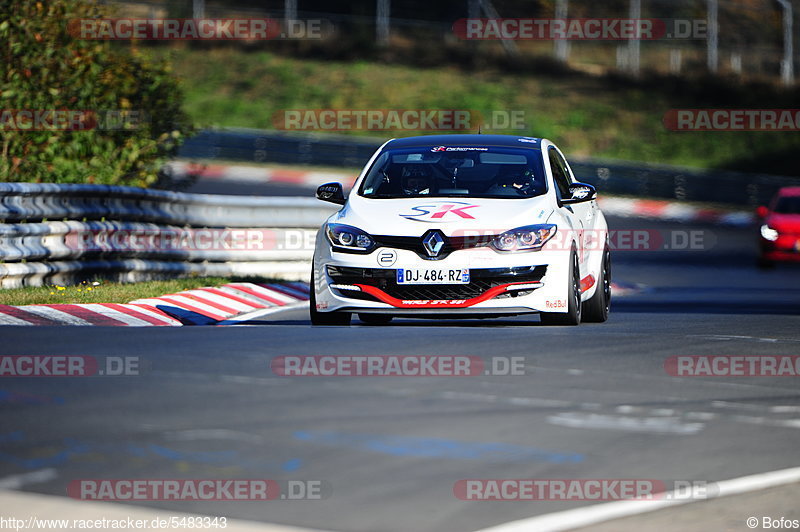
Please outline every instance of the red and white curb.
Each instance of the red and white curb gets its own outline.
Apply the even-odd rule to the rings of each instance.
[[[307,187],[314,187],[333,181],[339,181],[347,187],[351,187],[355,179],[355,175],[338,172],[298,170],[283,168],[258,167],[239,165],[223,165],[190,163],[181,161],[173,161],[167,164],[173,176],[183,178],[191,176],[203,179],[215,179],[244,182],[273,182],[287,184],[294,184]]]
[[[104,326],[158,326],[211,325],[228,322],[241,315],[305,303],[309,297],[309,289],[307,283],[291,283],[262,284],[250,283],[233,283],[215,287],[206,287],[153,298],[139,299],[126,304],[51,304],[20,306],[0,305],[0,325],[55,325]]]
[[[601,208],[605,214],[624,217],[648,218],[666,221],[675,221],[689,223],[707,223],[717,225],[742,226],[749,226],[755,221],[753,214],[743,211],[732,211],[694,206],[690,204],[665,200],[650,200],[615,197],[602,197],[597,200]]]
[[[21,325],[138,326],[227,325],[231,325],[262,316],[283,309],[305,304],[309,299],[309,284],[302,282],[286,282],[270,284],[233,283],[215,287],[205,287],[153,298],[138,299],[127,304],[50,304],[19,306],[0,305],[0,325]],[[646,289],[643,285],[613,282],[611,287],[614,297],[623,297],[639,293]]]
[[[744,211],[735,211],[697,206],[677,201],[644,199],[601,196],[598,201],[605,214],[622,217],[647,218],[668,221],[706,223],[717,225],[748,226],[754,222],[754,214]],[[194,176],[204,179],[215,179],[251,182],[272,182],[292,184],[308,187],[316,187],[324,183],[335,181],[341,182],[347,187],[351,187],[355,179],[353,175],[343,173],[306,171],[281,168],[258,167],[238,165],[203,165],[178,161],[168,163],[174,175],[181,177]]]

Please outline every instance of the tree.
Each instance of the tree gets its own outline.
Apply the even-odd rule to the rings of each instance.
[[[0,177],[0,181],[121,184],[147,186],[156,180],[159,167],[191,130],[188,119],[181,109],[182,93],[166,63],[153,61],[134,44],[80,39],[70,28],[70,20],[107,17],[104,8],[85,0],[0,0],[0,62]],[[44,119],[45,130],[23,120],[22,109],[47,117],[47,111],[66,110],[83,118],[78,127],[65,130]],[[116,116],[114,125],[107,122]]]

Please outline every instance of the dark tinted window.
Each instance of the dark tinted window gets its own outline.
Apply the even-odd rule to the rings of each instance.
[[[778,198],[773,212],[783,214],[800,214],[800,196],[785,196]]]
[[[549,157],[550,163],[557,189],[561,198],[569,196],[569,185],[571,181],[569,175],[565,162],[556,150],[551,147],[549,150]]]
[[[439,197],[526,198],[544,194],[547,190],[540,150],[496,147],[460,147],[430,146],[422,147],[387,150],[378,157],[368,172],[359,190],[361,196],[373,198]]]

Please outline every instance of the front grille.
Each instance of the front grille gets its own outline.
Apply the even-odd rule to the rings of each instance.
[[[376,243],[377,247],[383,247],[407,250],[415,252],[421,258],[428,260],[440,260],[446,258],[452,251],[488,246],[495,237],[492,235],[460,236],[448,237],[444,235],[444,245],[436,257],[430,257],[427,253],[422,242],[424,235],[418,237],[373,235],[373,238]]]
[[[375,286],[394,298],[406,300],[464,300],[479,296],[494,287],[513,282],[539,282],[544,276],[548,266],[543,265],[532,267],[470,269],[471,282],[467,284],[445,285],[397,285],[396,280],[396,269],[381,269],[328,266],[328,273],[335,284],[359,284]],[[344,297],[367,300],[376,300],[373,296],[359,291],[339,290]],[[506,292],[497,296],[499,298],[530,294],[531,289],[514,294]]]

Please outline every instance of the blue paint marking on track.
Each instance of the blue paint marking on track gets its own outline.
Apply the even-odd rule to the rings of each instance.
[[[60,442],[61,448],[48,456],[33,458],[20,457],[0,450],[0,462],[10,463],[26,469],[36,469],[66,464],[74,457],[91,453],[99,453],[110,456],[126,455],[138,458],[160,458],[176,462],[180,461],[219,466],[237,466],[247,469],[256,470],[278,468],[285,472],[293,472],[301,469],[303,462],[300,458],[293,458],[280,462],[267,462],[244,459],[238,451],[227,450],[215,451],[183,451],[154,444],[149,444],[142,446],[129,443],[122,444],[85,442],[66,437]],[[27,439],[22,431],[0,434],[0,444],[26,443]]]
[[[359,434],[313,431],[296,431],[293,436],[298,440],[338,447],[346,447],[396,456],[426,458],[440,458],[470,460],[483,460],[495,462],[542,461],[552,463],[580,463],[586,458],[581,454],[550,451],[533,447],[497,442],[468,442],[444,439],[406,436]]]
[[[32,405],[55,404],[64,404],[65,402],[63,398],[59,397],[51,397],[24,393],[14,392],[6,390],[0,390],[0,403],[23,404]]]

